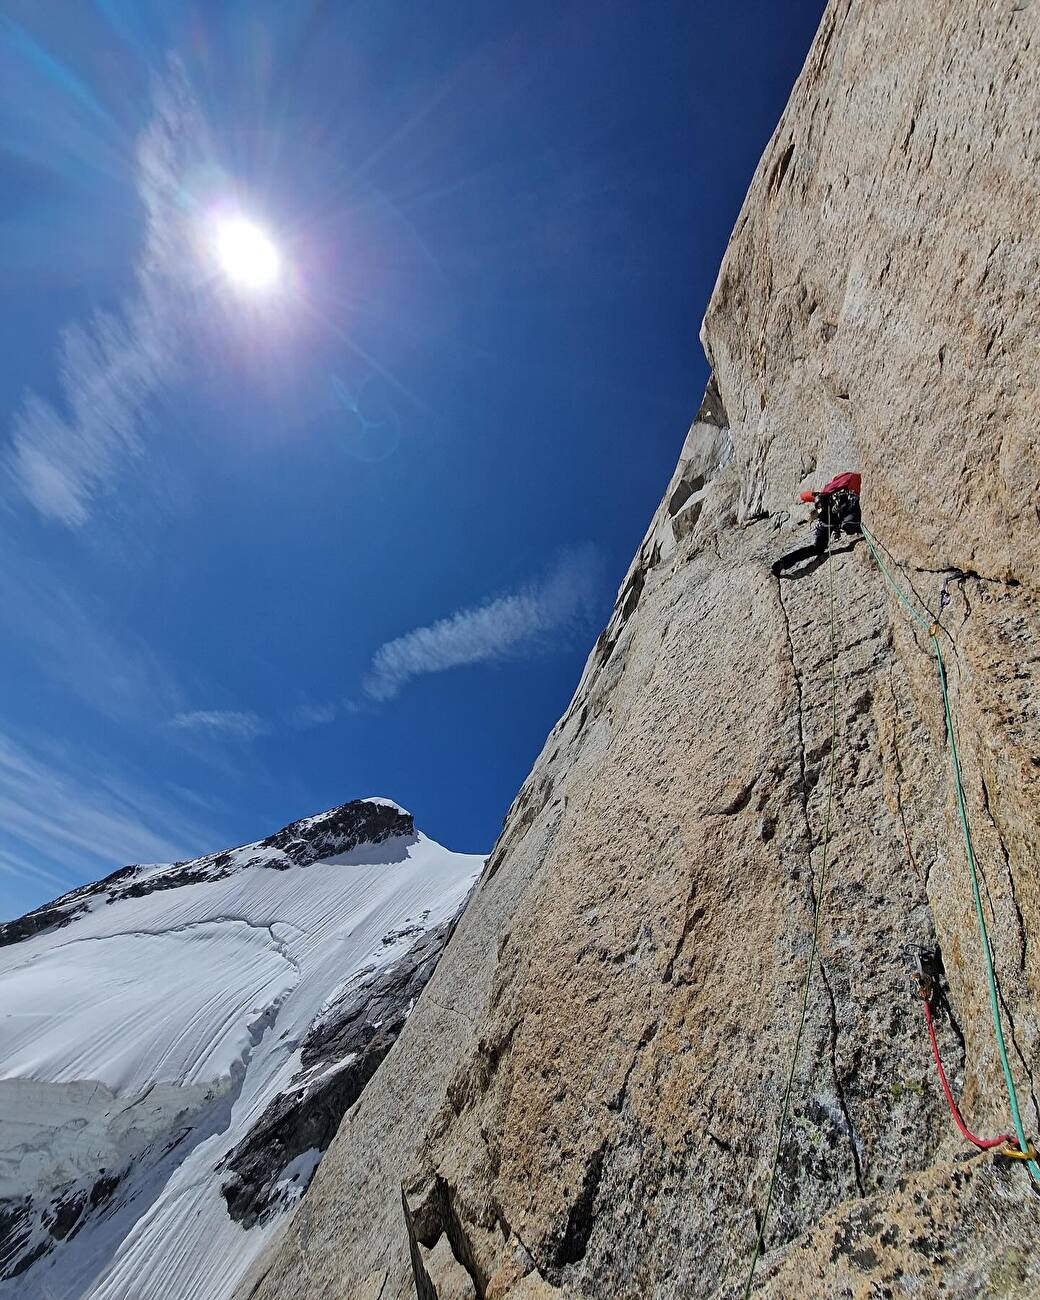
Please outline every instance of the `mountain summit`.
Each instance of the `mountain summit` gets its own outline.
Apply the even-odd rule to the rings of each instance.
[[[450,852],[416,830],[411,815],[388,799],[357,800],[291,824],[261,841],[185,862],[128,866],[0,928],[0,1296],[44,1300],[88,1296],[97,1300],[228,1295],[283,1212],[301,1196],[345,1113],[390,1048],[428,978],[483,858]]]

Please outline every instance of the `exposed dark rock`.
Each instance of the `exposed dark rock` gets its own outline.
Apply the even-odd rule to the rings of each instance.
[[[88,1200],[85,1190],[80,1189],[72,1192],[68,1197],[58,1200],[51,1210],[44,1214],[43,1222],[55,1239],[61,1241],[74,1236],[80,1222],[83,1210]]]
[[[412,816],[394,806],[354,800],[318,817],[293,822],[261,842],[261,847],[281,849],[288,861],[284,865],[305,866],[330,855],[347,852],[363,843],[381,843],[391,838],[414,835],[414,822]],[[271,866],[282,865],[268,860],[263,865]]]
[[[56,1249],[60,1243],[70,1243],[81,1230],[108,1214],[115,1194],[133,1172],[133,1163],[115,1173],[100,1167],[94,1181],[85,1180],[48,1189],[45,1193],[0,1201],[0,1281],[20,1276],[38,1259]],[[175,1129],[170,1137],[159,1139],[156,1145],[160,1158],[176,1147],[191,1131],[190,1127]],[[149,1163],[145,1157],[138,1157],[141,1164]]]
[[[725,408],[720,390],[717,375],[712,369],[702,401],[695,417],[695,423],[705,423],[713,425],[718,428],[729,428],[730,420]]]
[[[271,1103],[246,1137],[226,1157],[221,1167],[230,1172],[221,1189],[232,1217],[247,1228],[265,1220],[282,1208],[287,1190],[277,1188],[290,1162],[310,1151],[326,1151],[347,1111],[354,1104],[397,1038],[433,970],[455,924],[452,920],[425,933],[400,960],[383,970],[361,972],[337,1003],[313,1026],[301,1050],[302,1069],[288,1090]]]
[[[19,1276],[50,1248],[47,1240],[43,1239],[30,1246],[35,1217],[31,1197],[0,1200],[0,1279],[9,1279]]]
[[[409,938],[423,933],[425,927],[424,923],[429,914],[428,909],[421,917],[420,922],[414,923],[407,923],[398,928],[389,930],[383,937],[381,941],[384,946],[391,946],[405,938]]]
[[[391,839],[414,836],[414,822],[411,816],[393,806],[355,800],[319,816],[296,821],[256,844],[207,856],[184,864],[175,864],[179,869],[150,875],[120,891],[118,896],[136,897],[201,881],[213,881],[254,866],[282,870],[295,866],[303,867],[333,855],[347,853],[365,843],[378,844]]]
[[[102,1175],[94,1184],[91,1190],[89,1200],[91,1209],[95,1209],[104,1204],[109,1200],[121,1181],[117,1175],[108,1176],[102,1171]]]
[[[55,900],[43,905],[12,921],[0,923],[0,947],[6,946],[43,932],[66,926],[87,910],[91,898],[107,892],[114,884],[133,876],[138,869],[137,865],[130,865],[115,870],[103,879],[80,886]]]
[[[68,924],[85,909],[85,905],[78,908],[65,909],[58,904],[48,904],[10,922],[0,923],[0,947],[6,946],[43,932],[61,927]]]

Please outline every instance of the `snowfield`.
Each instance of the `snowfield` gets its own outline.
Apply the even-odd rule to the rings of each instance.
[[[221,1161],[246,1137],[275,1100],[315,1085],[354,1063],[355,1052],[302,1071],[301,1056],[310,1031],[321,1031],[353,988],[403,958],[422,935],[456,915],[484,862],[481,856],[454,854],[414,830],[410,817],[388,800],[359,801],[294,824],[267,841],[186,864],[130,869],[52,905],[31,922],[48,926],[36,933],[18,921],[0,932],[0,1082],[0,1297],[24,1300],[220,1300],[229,1295],[277,1223],[277,1215],[245,1229],[228,1212]],[[300,1198],[322,1155],[311,1148],[293,1156],[277,1174],[278,1201],[288,1209]]]

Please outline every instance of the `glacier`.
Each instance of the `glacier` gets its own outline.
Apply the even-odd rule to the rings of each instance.
[[[302,1195],[341,1117],[389,1049],[429,974],[485,858],[452,852],[415,830],[411,816],[391,800],[372,797],[293,823],[265,840],[188,862],[128,867],[0,928],[0,1300],[220,1300],[229,1295],[278,1222]]]

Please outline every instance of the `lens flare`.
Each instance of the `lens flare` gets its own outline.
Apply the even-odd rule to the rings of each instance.
[[[265,231],[256,223],[243,216],[217,218],[215,229],[215,247],[217,259],[226,278],[236,287],[250,291],[268,290],[278,282],[281,268],[281,259],[277,248]]]

